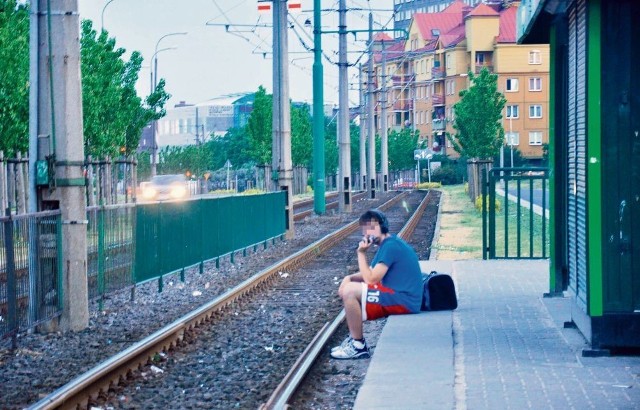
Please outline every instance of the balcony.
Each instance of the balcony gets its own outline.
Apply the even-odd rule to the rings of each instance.
[[[446,128],[446,120],[443,118],[438,119],[434,118],[433,120],[432,118],[432,130],[436,131],[445,130]]]
[[[411,100],[398,100],[400,101],[395,101],[393,104],[393,110],[396,111],[409,111],[413,109],[413,101]]]
[[[444,95],[442,94],[434,94],[430,97],[432,98],[432,103],[434,106],[439,105],[444,105],[445,101]]]
[[[394,75],[392,76],[391,77],[392,85],[395,87],[401,87],[406,85],[412,82],[415,76],[411,75]]]
[[[437,67],[433,67],[431,70],[432,79],[435,80],[441,80],[445,78],[445,72],[443,68]]]
[[[492,65],[482,64],[476,64],[474,73],[477,74],[479,74],[482,69],[485,68],[491,73],[495,72],[494,71],[494,67]]]

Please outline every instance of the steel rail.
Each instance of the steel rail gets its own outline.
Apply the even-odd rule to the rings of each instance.
[[[299,221],[303,220],[308,216],[312,215],[314,211],[312,208],[308,210],[302,211],[294,214],[294,221]],[[334,200],[326,204],[326,209],[334,209],[338,207],[338,200]],[[368,193],[363,191],[352,196],[353,200],[359,199],[365,197]],[[295,203],[294,207],[300,203],[300,207],[313,203],[313,199],[309,200],[305,200],[304,202]]]
[[[27,408],[32,409],[74,409],[85,406],[101,392],[108,390],[111,385],[116,385],[132,371],[137,369],[152,360],[154,356],[171,348],[179,346],[193,329],[211,320],[216,313],[220,312],[226,307],[276,278],[281,271],[293,270],[302,266],[358,229],[358,219],[320,239],[281,261],[261,271],[215,299],[155,332],[62,386]],[[402,199],[407,193],[401,193],[384,204],[379,208],[386,209]]]
[[[299,385],[313,365],[328,341],[333,335],[346,316],[343,309],[332,322],[328,322],[320,330],[298,358],[287,374],[272,393],[270,397],[258,410],[284,410],[289,408],[288,404],[291,398],[296,391]],[[407,240],[412,236],[425,211],[430,192],[429,190],[410,218],[398,234],[402,239]]]

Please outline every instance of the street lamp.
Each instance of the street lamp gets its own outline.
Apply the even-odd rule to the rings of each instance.
[[[188,32],[173,32],[164,35],[158,39],[155,48],[154,53],[151,59],[153,61],[152,78],[152,82],[151,93],[157,85],[157,74],[158,60],[157,55],[162,51],[171,49],[175,49],[175,47],[170,47],[162,49],[158,49],[160,42],[165,38],[171,36],[182,35],[186,35]],[[157,151],[158,147],[157,140],[157,121],[155,119],[152,127],[153,141],[152,147],[151,166],[151,176],[155,176],[157,173]]]
[[[104,14],[105,10],[109,4],[116,0],[108,0],[106,4],[103,6],[101,14],[101,31],[104,30]]]
[[[153,68],[154,76],[154,88],[157,84],[157,62],[158,64],[157,54],[159,53],[158,48],[161,41],[165,38],[171,36],[181,35],[185,35],[188,33],[186,32],[172,32],[174,33],[170,33],[166,34],[159,38],[156,44],[154,52],[152,59],[154,63],[154,70]]]

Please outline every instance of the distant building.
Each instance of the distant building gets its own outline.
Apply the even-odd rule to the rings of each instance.
[[[253,107],[254,93],[239,93],[219,97],[196,104],[189,104],[183,101],[167,110],[166,116],[158,121],[157,136],[158,147],[191,145],[205,142],[213,136],[224,136],[231,127],[242,127],[246,124]]]
[[[415,13],[434,13],[441,12],[451,4],[454,0],[394,0],[394,29],[399,30],[407,30]],[[482,0],[463,0],[468,6],[474,6]],[[395,36],[396,38],[404,36],[403,35],[402,31],[396,31]]]
[[[381,32],[374,37],[374,80],[375,123],[378,130],[381,126],[383,84],[386,84],[386,116],[388,129],[395,130],[410,127],[420,133],[420,138],[434,151],[453,157],[458,157],[446,135],[454,136],[455,104],[460,100],[459,91],[469,87],[468,72],[478,73],[484,68],[498,75],[498,91],[502,92],[507,100],[503,116],[506,145],[518,149],[524,158],[539,160],[543,158],[543,144],[548,142],[549,93],[549,44],[533,44],[521,45],[516,43],[516,18],[520,2],[483,2],[471,7],[467,2],[457,0],[438,13],[414,13],[407,31],[407,39],[394,39]],[[382,70],[383,58],[386,72]]]

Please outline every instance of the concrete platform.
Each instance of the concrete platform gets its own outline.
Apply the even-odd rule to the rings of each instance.
[[[640,356],[587,358],[580,356],[581,349],[587,345],[577,329],[563,329],[563,323],[570,320],[569,297],[542,298],[548,288],[548,260],[503,260],[495,261],[467,260],[462,261],[435,261],[421,262],[424,271],[434,270],[450,273],[455,281],[459,306],[454,312],[426,312],[415,315],[393,316],[389,318],[379,339],[366,376],[355,402],[354,409],[546,409],[551,408],[640,409]]]

